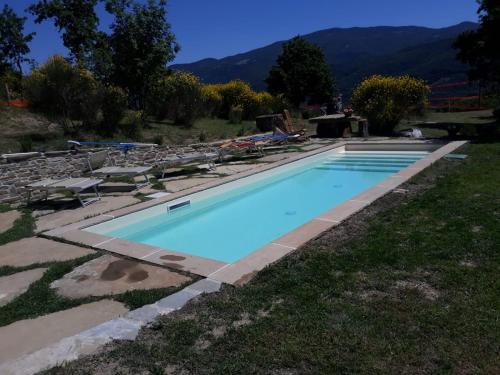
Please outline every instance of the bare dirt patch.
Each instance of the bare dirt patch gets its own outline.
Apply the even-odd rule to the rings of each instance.
[[[416,280],[402,280],[397,282],[395,288],[400,291],[409,290],[415,290],[422,294],[424,298],[430,301],[434,301],[438,299],[440,295],[440,292],[428,284],[428,283]]]

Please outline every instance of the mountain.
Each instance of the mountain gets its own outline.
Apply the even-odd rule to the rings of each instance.
[[[395,27],[335,28],[319,31],[303,36],[309,41],[321,47],[337,81],[340,90],[348,94],[361,79],[372,74],[410,74],[431,81],[462,79],[466,76],[467,67],[455,60],[456,51],[452,47],[453,40],[462,32],[477,28],[477,23],[465,22],[449,27],[437,29],[413,26]],[[220,59],[211,58],[188,64],[171,65],[171,68],[191,72],[198,76],[206,83],[226,82],[233,79],[241,79],[250,83],[255,89],[262,90],[266,88],[264,80],[281,51],[284,42],[280,41],[258,49]]]

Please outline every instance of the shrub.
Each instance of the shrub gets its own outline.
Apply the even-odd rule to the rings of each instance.
[[[101,92],[101,100],[102,122],[101,126],[99,128],[99,132],[104,135],[109,136],[113,135],[118,128],[119,124],[125,113],[127,106],[128,99],[126,93],[120,88],[111,86],[109,87],[104,87]]]
[[[61,117],[60,121],[67,132],[74,133],[78,131],[78,126],[82,126],[87,129],[92,129],[104,135],[111,136],[116,131],[126,109],[128,100],[126,93],[122,89],[115,87],[106,87],[97,81],[90,72],[72,65],[62,57],[55,55],[39,68],[34,70],[25,80],[25,93],[30,102],[30,106],[34,109],[51,116]]]
[[[222,98],[222,101],[220,111],[220,116],[224,118],[229,118],[230,111],[235,107],[239,107],[243,110],[244,106],[248,104],[252,99],[248,98],[252,95],[252,91],[248,83],[240,80],[234,80],[224,84],[218,85],[218,91]]]
[[[497,123],[499,123],[500,125],[500,106],[499,106],[494,109],[493,114],[496,119]]]
[[[0,101],[17,100],[22,98],[22,78],[21,74],[10,69],[6,69],[0,77]]]
[[[199,135],[198,139],[200,143],[202,143],[206,142],[207,138],[207,135],[204,130],[202,130]]]
[[[31,136],[29,135],[25,135],[19,140],[20,148],[20,152],[31,152],[33,149],[33,140]]]
[[[214,112],[221,118],[229,118],[231,109],[235,107],[241,107],[242,111],[242,119],[252,120],[259,115],[282,111],[286,107],[285,102],[282,96],[275,97],[266,92],[257,92],[253,91],[248,83],[240,80],[234,80],[224,84],[204,85],[204,92],[210,92],[212,96],[212,102],[216,103],[216,108]]]
[[[222,96],[219,92],[218,87],[220,85],[216,85],[210,84],[212,85],[203,85],[201,88],[201,92],[203,104],[203,115],[209,117],[213,117],[220,113],[222,102]]]
[[[141,111],[128,111],[125,115],[120,124],[120,129],[123,135],[128,138],[134,140],[141,140],[142,136],[142,130],[144,122],[144,113]]]
[[[48,61],[39,68],[32,71],[25,81],[25,95],[30,102],[30,106],[34,109],[49,115],[61,116],[73,119],[81,119],[89,115],[89,108],[95,113],[94,101],[98,90],[98,83],[88,71],[74,67],[62,57],[57,55],[48,59]]]
[[[164,139],[162,135],[155,135],[153,138],[153,143],[154,143],[161,146],[162,145],[164,144]]]
[[[401,120],[406,116],[413,114],[417,114],[423,111],[427,104],[427,98],[430,91],[424,81],[409,76],[391,77],[385,77],[376,75],[365,80],[355,89],[352,97],[352,101],[355,111],[367,117],[370,125],[370,132],[374,134],[386,135],[390,135]]]
[[[241,124],[243,116],[243,108],[241,105],[237,105],[230,108],[228,119],[230,124]]]
[[[156,83],[148,100],[150,112],[159,119],[171,118],[177,124],[191,126],[202,112],[203,104],[203,99],[201,85],[198,78],[190,73],[177,71],[165,76]]]

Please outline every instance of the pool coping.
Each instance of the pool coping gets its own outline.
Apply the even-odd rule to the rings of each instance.
[[[253,169],[213,181],[160,198],[143,202],[42,233],[43,236],[83,245],[162,266],[203,276],[216,281],[236,285],[243,284],[251,279],[258,271],[271,264],[328,230],[393,190],[441,158],[467,143],[467,141],[456,141],[443,144],[430,141],[385,141],[351,141],[339,142],[272,163],[260,165]],[[376,150],[391,151],[432,151],[427,156],[394,174],[361,193],[258,249],[233,263],[227,263],[157,247],[84,231],[82,229],[174,200],[285,165],[309,157],[332,150],[346,147],[353,151],[372,151]]]

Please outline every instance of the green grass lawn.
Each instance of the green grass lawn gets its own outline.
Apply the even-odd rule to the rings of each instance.
[[[32,236],[34,227],[34,220],[29,210],[21,210],[22,215],[19,219],[15,221],[13,226],[8,230],[4,232],[0,233],[0,246],[8,242],[15,241],[23,238]],[[0,212],[5,212],[11,209],[8,205],[4,204],[0,204]]]
[[[115,344],[103,353],[50,371],[54,374],[126,373],[173,374],[322,374],[349,373],[384,374],[492,374],[500,372],[500,253],[498,245],[500,241],[500,144],[473,144],[459,151],[470,155],[465,161],[440,161],[407,184],[408,194],[393,193],[259,274],[252,282],[240,288],[228,287],[217,295],[208,296],[177,313],[163,318],[150,328],[144,330],[136,341]]]
[[[412,117],[407,120],[403,120],[396,129],[396,131],[413,127],[417,127],[421,129],[425,137],[432,138],[448,137],[448,131],[441,129],[436,129],[426,126],[425,122],[431,122],[439,124],[456,124],[465,125],[461,135],[468,137],[477,137],[476,126],[483,126],[494,123],[494,120],[492,110],[482,110],[480,111],[452,112],[447,112],[427,111],[423,116],[417,117]]]

